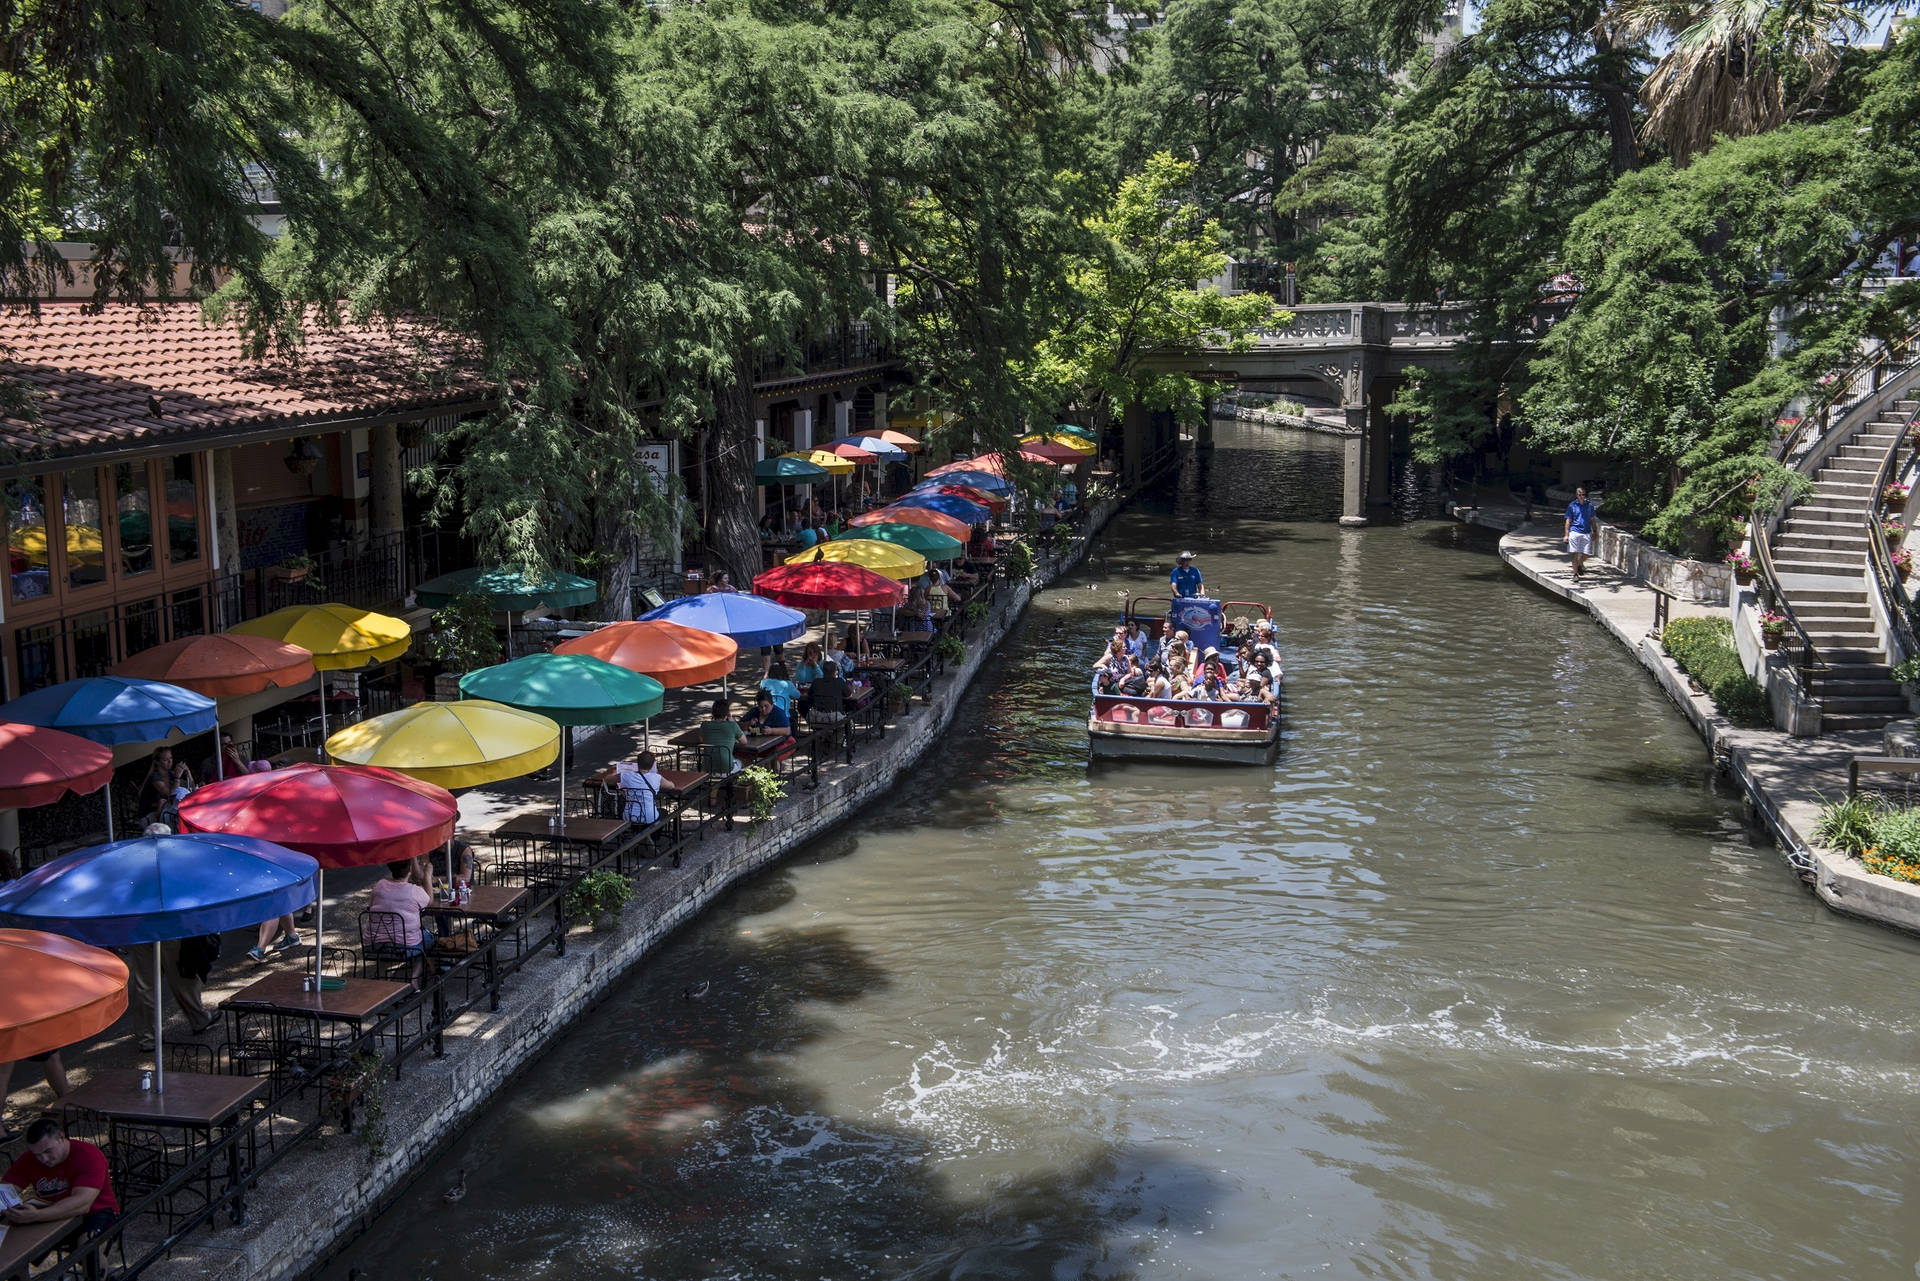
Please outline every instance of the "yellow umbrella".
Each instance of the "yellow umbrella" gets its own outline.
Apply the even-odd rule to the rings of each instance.
[[[346,670],[397,658],[410,647],[413,632],[403,620],[339,603],[290,606],[228,628],[229,632],[266,637],[310,651],[317,672],[322,740],[326,740],[326,671]]]
[[[1066,433],[1035,433],[1021,438],[1021,444],[1045,443],[1067,447],[1089,456],[1098,452],[1095,444],[1077,436]]]
[[[424,702],[352,725],[331,736],[326,743],[328,754],[349,764],[380,766],[450,789],[475,786],[521,776],[552,764],[558,755],[560,727],[553,719],[487,700],[468,700],[452,703]]]
[[[84,525],[67,525],[66,530],[67,553],[71,557],[93,559],[104,555],[104,545],[101,531],[96,527]],[[45,525],[34,525],[15,530],[10,537],[10,548],[42,561],[48,552]]]
[[[855,464],[851,461],[829,452],[820,450],[790,451],[780,456],[806,461],[836,476],[848,475],[853,472]]]
[[[907,547],[885,542],[865,540],[837,540],[807,550],[787,559],[785,563],[795,565],[827,561],[857,564],[891,579],[904,582],[918,577],[926,572],[926,558]]]

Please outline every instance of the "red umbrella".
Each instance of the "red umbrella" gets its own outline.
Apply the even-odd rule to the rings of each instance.
[[[853,517],[847,524],[856,527],[892,522],[915,524],[946,534],[964,542],[970,535],[971,528],[966,522],[943,513],[916,507],[895,507],[889,506]]]
[[[257,693],[271,686],[288,687],[315,678],[314,658],[308,650],[268,637],[234,633],[188,636],[135,653],[111,670],[114,675],[166,682],[215,698]]]
[[[859,565],[845,562],[817,561],[803,564],[783,564],[761,574],[753,580],[756,593],[794,608],[825,610],[844,610],[877,608],[897,605],[906,601],[906,586]]]
[[[451,839],[458,814],[457,804],[448,790],[380,767],[297,764],[282,769],[245,775],[203,786],[179,803],[179,819],[184,832],[220,833],[260,837],[314,858],[324,868],[344,868],[407,859],[439,849]]]
[[[857,464],[869,464],[879,461],[879,455],[847,443],[828,445],[825,451]]]
[[[18,809],[50,804],[66,793],[87,794],[106,786],[112,775],[112,748],[60,730],[0,721],[0,808]]]
[[[1031,462],[1042,463],[1057,466],[1071,465],[1085,460],[1088,455],[1067,446],[1050,443],[1033,443],[1022,445],[1019,451],[1021,457]]]
[[[931,486],[923,485],[916,491],[923,493],[930,492],[952,495],[997,511],[1004,510],[1008,505],[1007,499],[993,495],[969,485],[954,483]]]
[[[736,642],[726,636],[665,620],[637,620],[614,623],[552,647],[555,654],[584,654],[651,677],[667,688],[679,688],[723,678],[734,669],[738,650]]]

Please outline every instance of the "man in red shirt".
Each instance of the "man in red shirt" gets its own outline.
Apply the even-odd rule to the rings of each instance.
[[[119,1215],[119,1207],[111,1185],[107,1160],[101,1149],[87,1142],[69,1140],[58,1122],[45,1117],[29,1126],[26,1132],[27,1150],[0,1177],[0,1182],[15,1188],[28,1203],[4,1211],[6,1222],[20,1224],[49,1221],[85,1216],[84,1230],[90,1234],[103,1228]]]

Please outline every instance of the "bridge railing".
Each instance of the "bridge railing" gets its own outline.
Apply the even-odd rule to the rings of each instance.
[[[1411,347],[1457,344],[1471,336],[1479,308],[1473,304],[1335,303],[1298,305],[1289,309],[1292,318],[1288,324],[1263,327],[1255,331],[1257,346],[1366,346]],[[1533,309],[1519,338],[1539,337],[1569,311],[1571,302],[1551,302]]]

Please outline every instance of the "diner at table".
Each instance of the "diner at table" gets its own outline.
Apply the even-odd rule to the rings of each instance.
[[[6,1223],[23,1225],[81,1218],[83,1232],[90,1234],[103,1229],[119,1215],[106,1155],[94,1143],[69,1139],[60,1121],[43,1117],[26,1127],[25,1149],[0,1176],[0,1186],[11,1188],[20,1202],[0,1213]]]
[[[369,894],[368,913],[389,914],[398,918],[399,936],[395,936],[387,929],[388,924],[369,916],[363,923],[362,946],[395,947],[409,959],[409,982],[418,991],[425,968],[425,955],[433,946],[434,932],[423,925],[421,913],[432,904],[431,894],[412,879],[416,860],[404,859],[387,863],[388,878],[375,884]]]

